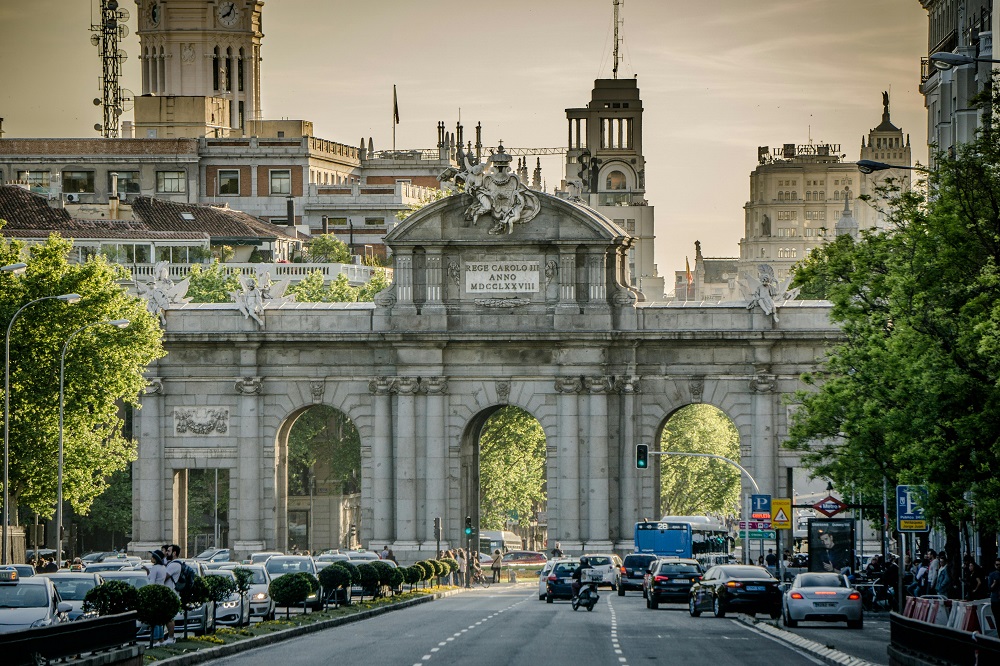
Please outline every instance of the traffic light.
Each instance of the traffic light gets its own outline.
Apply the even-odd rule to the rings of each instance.
[[[437,541],[441,539],[441,517],[434,517],[434,537]]]
[[[472,520],[471,516],[466,516],[465,521],[465,533],[467,536],[471,535],[473,531],[472,524]]]
[[[642,444],[638,444],[636,447],[636,469],[644,469],[648,467],[648,445]]]

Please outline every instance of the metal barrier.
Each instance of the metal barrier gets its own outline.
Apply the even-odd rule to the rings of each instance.
[[[1000,664],[1000,640],[975,632],[964,632],[906,617],[893,612],[890,616],[891,650],[952,666],[974,666],[978,664]]]
[[[134,643],[137,631],[137,612],[132,612],[106,616],[89,620],[83,620],[5,634],[0,634],[0,660],[6,666],[33,665],[43,662],[38,657],[49,661],[85,653],[103,651]]]

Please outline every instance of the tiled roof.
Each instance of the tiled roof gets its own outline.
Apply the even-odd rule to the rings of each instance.
[[[9,223],[4,228],[4,232],[9,229],[43,229],[48,230],[64,228],[71,224],[71,219],[68,213],[63,209],[56,209],[49,206],[46,197],[31,192],[19,186],[6,186],[0,185],[0,219],[5,219]]]
[[[133,214],[152,230],[189,231],[207,232],[214,238],[251,238],[265,240],[280,238],[297,238],[294,227],[284,227],[268,223],[243,212],[224,208],[194,204],[178,203],[147,197],[139,196],[132,201]],[[181,217],[181,213],[189,213],[194,219],[189,220]]]

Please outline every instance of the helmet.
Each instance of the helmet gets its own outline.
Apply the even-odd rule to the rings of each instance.
[[[580,564],[585,566],[589,564],[589,559],[585,556],[581,556],[580,559]]]

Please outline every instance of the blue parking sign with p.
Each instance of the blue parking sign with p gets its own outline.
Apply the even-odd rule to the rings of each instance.
[[[751,513],[753,518],[757,518],[770,519],[771,515],[771,494],[753,494],[751,497]]]

